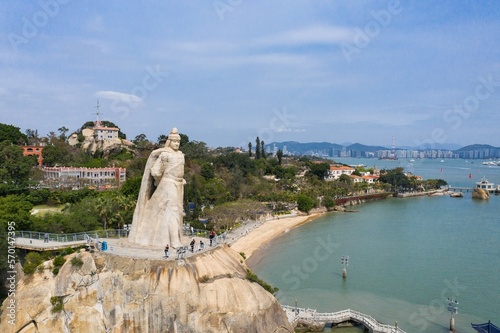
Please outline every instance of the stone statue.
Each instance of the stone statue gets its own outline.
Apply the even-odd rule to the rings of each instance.
[[[177,129],[173,127],[164,147],[153,151],[149,156],[142,179],[140,191],[133,217],[132,227],[128,238],[130,242],[142,245],[156,247],[164,247],[168,244],[175,248],[182,246],[183,196],[184,176],[184,154],[179,150],[180,142],[180,136]]]

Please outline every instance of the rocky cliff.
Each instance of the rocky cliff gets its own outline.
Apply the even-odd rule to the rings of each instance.
[[[226,246],[182,260],[149,260],[120,257],[111,254],[82,252],[70,255],[56,277],[50,270],[50,262],[46,262],[44,272],[23,277],[17,286],[16,299],[16,319],[14,327],[8,323],[6,308],[8,304],[4,301],[0,325],[0,332],[112,332],[116,333],[127,332],[205,332],[245,332],[284,333],[293,331],[278,301],[258,284],[246,280],[246,266],[240,262],[241,256]],[[81,260],[70,260],[76,256]]]

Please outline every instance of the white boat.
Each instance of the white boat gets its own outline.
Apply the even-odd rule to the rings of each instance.
[[[496,188],[495,189],[494,183],[490,182],[484,177],[483,178],[480,182],[476,182],[476,188],[485,190],[489,192],[495,192]]]

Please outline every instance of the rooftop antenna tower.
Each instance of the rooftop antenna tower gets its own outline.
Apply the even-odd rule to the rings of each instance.
[[[97,109],[96,113],[92,113],[95,114],[96,114],[97,118],[96,123],[95,121],[95,126],[101,126],[101,121],[99,117],[100,113],[99,111],[100,105],[98,98],[97,101],[97,105],[94,107]]]
[[[391,157],[392,159],[396,159],[396,138],[394,135],[392,138],[392,142]]]

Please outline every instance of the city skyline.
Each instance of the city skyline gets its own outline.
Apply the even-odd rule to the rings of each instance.
[[[66,0],[46,0],[32,3],[1,3],[0,62],[0,122],[27,129],[37,129],[42,136],[63,126],[73,132],[87,121],[95,119],[96,103],[99,98],[101,119],[113,122],[131,139],[142,133],[152,142],[175,126],[193,140],[204,141],[210,146],[240,146],[244,148],[258,136],[267,143],[288,141],[309,142],[353,142],[390,147],[395,136],[399,146],[457,144],[462,146],[477,143],[500,146],[498,136],[490,135],[499,122],[500,82],[499,46],[493,37],[500,29],[500,4],[492,1],[478,3],[474,1],[430,3],[411,1],[377,1],[327,2],[282,1],[259,3],[245,1],[179,2],[150,0],[146,4],[110,2],[90,4]]]

